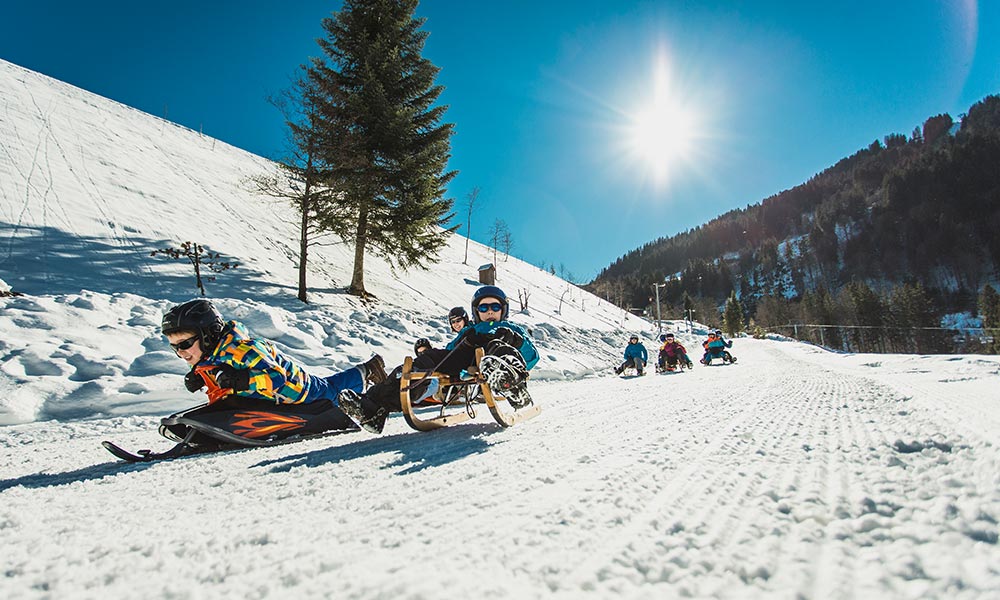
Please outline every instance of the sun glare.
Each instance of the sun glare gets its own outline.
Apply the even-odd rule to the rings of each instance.
[[[667,171],[678,159],[686,159],[691,154],[694,128],[692,117],[676,107],[664,103],[650,108],[635,115],[633,124],[632,139],[633,150],[640,157],[647,162],[649,167],[657,171]]]
[[[627,153],[632,161],[643,168],[654,181],[661,183],[667,180],[683,165],[692,163],[698,151],[696,145],[700,135],[698,114],[690,100],[690,90],[686,93],[671,82],[667,60],[662,56],[654,73],[652,89],[644,106],[628,114],[626,141]]]

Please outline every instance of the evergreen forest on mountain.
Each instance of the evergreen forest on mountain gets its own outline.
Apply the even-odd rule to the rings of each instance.
[[[701,226],[673,236],[656,239],[624,255],[602,271],[586,288],[625,308],[662,318],[688,316],[707,322],[720,322],[724,301],[738,297],[746,325],[792,335],[789,324],[850,325],[857,329],[802,328],[793,334],[845,350],[911,352],[988,350],[993,344],[990,328],[1000,326],[993,317],[1000,251],[1000,97],[993,94],[974,104],[957,122],[947,113],[930,117],[909,135],[891,133],[812,177],[809,181],[744,208],[730,211]],[[985,331],[974,339],[953,339],[932,330],[946,314],[977,314]],[[899,334],[903,328],[925,328]]]

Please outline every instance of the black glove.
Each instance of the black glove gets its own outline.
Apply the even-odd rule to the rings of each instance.
[[[192,393],[196,392],[205,386],[205,382],[200,374],[193,369],[184,376],[184,383],[187,390]]]
[[[491,336],[483,334],[471,327],[465,334],[462,339],[462,342],[472,347],[476,347],[485,346],[491,338]]]
[[[520,334],[509,328],[505,327],[500,327],[495,330],[493,335],[495,339],[499,340],[514,348],[520,348],[524,342],[524,338]]]
[[[215,378],[218,385],[222,388],[228,388],[234,391],[245,391],[249,389],[250,371],[245,369],[237,369],[229,365],[223,364],[215,372]]]

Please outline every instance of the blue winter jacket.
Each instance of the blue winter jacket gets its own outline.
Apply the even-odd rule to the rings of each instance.
[[[483,322],[471,324],[460,330],[456,336],[445,348],[449,350],[453,350],[470,328],[474,329],[481,334],[493,334],[501,327],[510,329],[521,335],[524,341],[521,346],[517,349],[525,360],[526,367],[529,371],[539,361],[540,357],[527,332],[522,326],[508,321],[501,321]]]
[[[627,361],[635,357],[641,358],[644,363],[648,362],[647,351],[643,344],[641,343],[629,344],[624,351],[624,359]]]

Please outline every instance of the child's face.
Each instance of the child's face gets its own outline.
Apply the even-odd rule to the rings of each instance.
[[[188,332],[173,332],[165,335],[177,355],[184,360],[188,364],[192,366],[196,365],[202,358],[202,352],[198,335]]]
[[[502,304],[498,298],[486,297],[481,299],[477,306],[481,321],[496,321],[500,320],[502,313]],[[497,310],[491,310],[494,306]],[[485,307],[487,310],[483,310]]]
[[[452,329],[456,333],[466,326],[466,322],[465,318],[460,317],[455,317],[450,319],[450,325]]]

